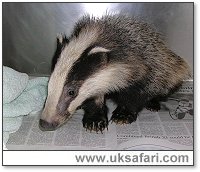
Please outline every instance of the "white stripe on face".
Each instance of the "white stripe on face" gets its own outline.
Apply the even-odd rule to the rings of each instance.
[[[98,29],[96,28],[90,28],[90,30],[86,28],[85,30],[80,33],[78,37],[73,39],[69,43],[64,49],[62,52],[53,72],[50,78],[48,86],[48,95],[43,113],[41,118],[46,119],[44,120],[50,121],[53,115],[54,116],[56,112],[56,107],[57,105],[63,90],[64,85],[66,81],[67,76],[71,69],[74,63],[75,62],[79,59],[81,55],[84,51],[87,48],[97,40],[98,34]]]

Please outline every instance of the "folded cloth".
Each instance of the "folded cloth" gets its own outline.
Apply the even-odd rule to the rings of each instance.
[[[8,103],[12,101],[21,94],[26,87],[28,83],[28,78],[29,78],[27,74],[18,72],[14,70],[11,68],[3,66],[3,103]]]
[[[6,143],[9,137],[9,134],[17,131],[21,125],[22,121],[24,115],[27,115],[31,113],[31,112],[35,112],[39,111],[43,108],[45,100],[47,95],[47,91],[48,77],[38,77],[33,79],[29,79],[27,74],[21,73],[7,67],[3,67],[3,120],[4,142]]]

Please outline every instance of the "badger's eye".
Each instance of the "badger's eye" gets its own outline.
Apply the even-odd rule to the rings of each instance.
[[[72,97],[75,96],[75,90],[68,90],[68,95]]]

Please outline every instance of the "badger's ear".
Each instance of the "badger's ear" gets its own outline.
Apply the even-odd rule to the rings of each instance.
[[[102,53],[100,52],[104,53],[103,52],[105,53],[110,51],[111,50],[98,46],[97,46],[93,48],[88,52],[88,56],[89,55],[97,53]]]
[[[97,60],[97,59],[101,60],[102,65],[103,64],[106,64],[110,61],[108,52],[112,51],[103,47],[97,46],[96,46],[92,48],[88,51],[87,55],[89,56],[89,57],[94,55],[96,58],[92,58],[93,60]]]
[[[57,45],[56,50],[52,59],[51,67],[51,71],[53,71],[57,62],[57,61],[59,58],[63,47],[67,44],[68,44],[69,40],[66,36],[67,35],[59,34],[61,33],[57,34]]]
[[[57,46],[62,46],[68,43],[69,41],[69,40],[66,36],[66,35],[59,33],[57,35]]]

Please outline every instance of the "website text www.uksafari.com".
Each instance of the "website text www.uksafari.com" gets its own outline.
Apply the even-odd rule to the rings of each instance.
[[[154,154],[144,153],[135,154],[128,152],[126,153],[128,154],[117,153],[113,153],[109,155],[101,154],[94,154],[88,155],[84,154],[80,155],[75,155],[75,159],[77,163],[91,163],[89,164],[94,163],[99,164],[97,163],[103,164],[101,163],[110,164],[124,164],[122,163],[131,164],[129,165],[133,164],[133,165],[138,163],[141,164],[141,163],[144,164],[156,163],[165,164],[167,163],[172,164],[181,163],[181,164],[185,163],[187,164],[190,160],[191,157],[189,155],[185,154],[177,154],[179,153],[174,154],[170,154],[170,155],[161,153],[163,154],[158,153],[158,152]]]

